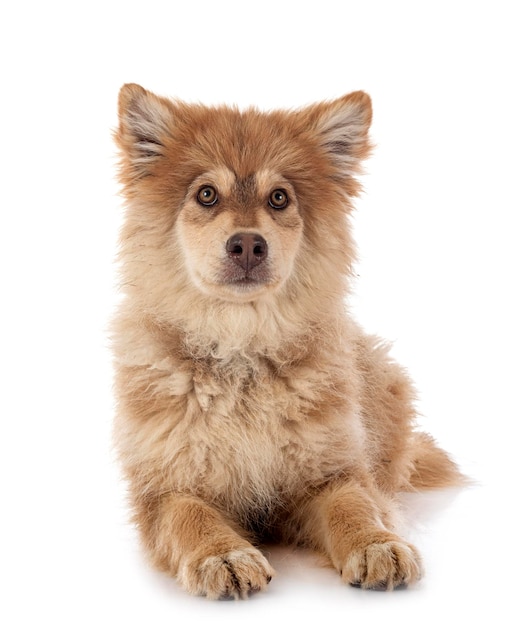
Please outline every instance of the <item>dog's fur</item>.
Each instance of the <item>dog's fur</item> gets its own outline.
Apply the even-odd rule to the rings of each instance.
[[[455,485],[462,481],[457,467],[428,435],[415,431],[414,390],[403,369],[390,359],[386,345],[361,330],[347,313],[345,302],[355,253],[348,220],[359,185],[354,177],[369,152],[370,98],[362,91],[295,111],[262,112],[224,107],[207,107],[161,98],[133,84],[123,86],[119,99],[119,127],[115,135],[121,154],[120,176],[128,206],[120,240],[121,282],[125,295],[113,326],[118,408],[116,443],[129,485],[132,504],[145,549],[156,566],[177,577],[188,591],[213,598],[242,597],[267,585],[274,571],[256,545],[264,541],[278,540],[307,545],[327,555],[345,582],[368,588],[392,588],[418,580],[422,570],[417,550],[393,532],[396,491]]]

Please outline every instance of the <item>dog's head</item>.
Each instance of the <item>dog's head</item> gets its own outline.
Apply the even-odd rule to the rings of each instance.
[[[250,302],[295,283],[317,287],[320,281],[333,283],[333,277],[348,273],[353,256],[353,248],[346,223],[351,197],[357,194],[359,186],[354,177],[369,149],[367,133],[371,118],[370,99],[364,92],[355,92],[336,100],[313,105],[299,110],[264,113],[251,109],[242,112],[230,107],[208,107],[160,98],[136,85],[130,83],[121,89],[119,100],[119,127],[115,137],[121,150],[121,177],[128,202],[128,220],[124,236],[132,242],[133,266],[136,253],[141,263],[140,276],[145,277],[145,269],[160,265],[161,281],[185,271],[191,284],[208,296],[235,302]]]

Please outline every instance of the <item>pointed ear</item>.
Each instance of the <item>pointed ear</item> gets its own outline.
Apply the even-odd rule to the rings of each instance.
[[[151,166],[163,155],[165,143],[171,135],[171,127],[173,120],[173,115],[171,107],[167,102],[136,84],[126,84],[120,89],[118,102],[119,126],[115,138],[126,160],[140,176],[148,175]]]
[[[316,105],[312,108],[313,122],[313,129],[319,142],[337,168],[340,176],[349,176],[360,171],[360,162],[367,157],[371,149],[371,145],[368,138],[368,132],[372,117],[371,99],[365,92],[357,91],[336,100]]]

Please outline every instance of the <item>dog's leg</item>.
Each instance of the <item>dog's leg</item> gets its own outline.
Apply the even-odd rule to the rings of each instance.
[[[302,526],[308,535],[308,539],[327,554],[345,582],[368,589],[391,589],[411,583],[419,579],[421,570],[420,557],[414,547],[400,538],[386,527],[386,521],[389,517],[389,507],[384,498],[373,489],[366,488],[357,483],[348,482],[330,487],[311,500],[305,509]]]
[[[265,557],[233,528],[229,524],[219,512],[196,497],[169,494],[161,497],[154,513],[152,523],[148,525],[147,542],[153,561],[163,569],[176,576],[181,584],[190,592],[196,595],[204,595],[212,599],[227,597],[244,598],[249,592],[262,589],[269,583],[274,572]]]

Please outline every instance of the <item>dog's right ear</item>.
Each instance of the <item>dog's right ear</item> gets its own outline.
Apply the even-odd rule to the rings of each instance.
[[[115,134],[115,139],[122,152],[126,164],[130,165],[133,174],[138,178],[148,175],[155,162],[163,155],[167,138],[171,136],[173,120],[173,112],[167,101],[155,95],[136,84],[126,84],[120,89],[118,104],[119,126]]]

